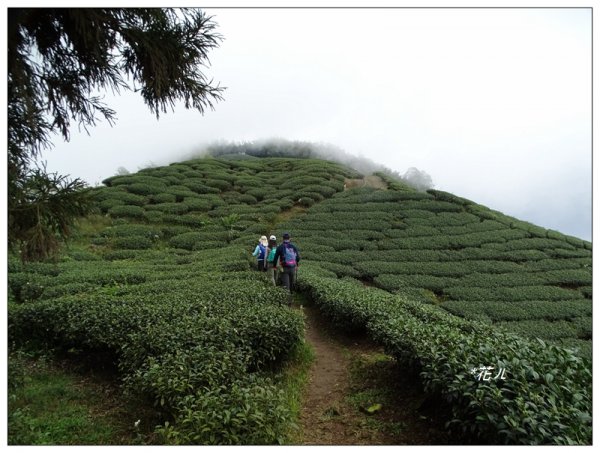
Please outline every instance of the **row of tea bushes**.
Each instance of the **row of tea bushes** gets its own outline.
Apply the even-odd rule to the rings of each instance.
[[[426,390],[444,400],[452,408],[453,418],[447,426],[482,443],[490,443],[547,445],[592,444],[591,396],[591,364],[569,350],[546,344],[540,340],[530,341],[509,333],[494,329],[488,325],[455,317],[435,307],[412,302],[404,297],[373,288],[366,287],[350,279],[337,279],[314,265],[306,264],[300,276],[300,285],[326,314],[341,327],[365,330],[401,363],[419,371]],[[496,371],[506,369],[506,379],[478,380],[473,372],[489,366]]]
[[[305,216],[286,223],[281,228],[292,230],[301,243],[305,259],[323,263],[339,277],[354,277],[392,292],[405,293],[420,301],[445,307],[446,303],[457,302],[463,307],[474,301],[471,309],[456,310],[456,305],[447,305],[456,314],[494,323],[500,318],[488,315],[482,308],[488,302],[497,313],[499,304],[505,303],[504,311],[511,312],[513,302],[536,302],[540,309],[540,320],[557,305],[571,306],[571,301],[577,301],[580,306],[587,306],[586,313],[591,313],[592,275],[591,244],[513,218],[442,191],[419,192],[400,185],[398,189],[378,190],[367,187],[351,189],[337,194],[309,209]],[[542,329],[534,329],[544,339],[555,341],[557,336]],[[589,344],[578,349],[587,355],[591,348]],[[574,327],[560,330],[564,333],[579,331]],[[584,340],[578,336],[573,336],[579,347]],[[577,316],[563,319],[576,324]],[[521,333],[525,330],[514,324],[515,331]],[[529,309],[526,320],[532,320]],[[386,176],[388,184],[393,178]]]
[[[20,304],[8,304],[9,341],[18,344],[34,341],[67,349],[73,348],[98,357],[115,357],[128,391],[152,399],[168,421],[158,431],[165,442],[181,444],[261,444],[282,443],[289,426],[291,414],[278,387],[262,370],[282,360],[302,338],[303,320],[299,313],[284,308],[285,292],[258,280],[255,272],[199,272],[196,262],[188,265],[130,265],[146,278],[125,284],[102,286],[100,282],[84,283],[92,278],[92,269],[62,269],[57,276],[46,276],[62,283],[48,281],[49,291],[69,285],[79,285],[72,290]],[[212,267],[228,262],[222,253]]]

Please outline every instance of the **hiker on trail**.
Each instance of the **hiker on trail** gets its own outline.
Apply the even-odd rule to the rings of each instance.
[[[295,285],[297,268],[300,260],[300,255],[296,246],[290,242],[290,237],[289,233],[283,233],[283,243],[277,247],[274,258],[274,262],[277,267],[279,261],[282,267],[281,274],[281,278],[283,285],[287,288],[290,293],[290,296],[288,304],[291,305],[291,292]]]
[[[276,236],[271,235],[268,242],[267,251],[266,265],[267,271],[272,282],[275,287],[276,285],[278,274],[277,268],[274,260],[277,247],[277,243]]]
[[[265,265],[266,261],[267,246],[268,244],[267,237],[263,235],[260,237],[259,242],[256,247],[252,255],[253,256],[257,257],[257,267],[258,271],[265,271],[267,270]]]

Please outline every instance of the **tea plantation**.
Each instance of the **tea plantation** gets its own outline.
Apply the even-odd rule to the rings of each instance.
[[[125,390],[158,407],[165,421],[155,430],[163,444],[283,444],[295,418],[282,393],[277,370],[304,336],[303,314],[285,306],[286,294],[251,269],[254,259],[249,255],[260,235],[290,231],[303,256],[299,285],[335,324],[367,333],[403,365],[417,369],[427,390],[450,407],[454,418],[447,425],[455,434],[486,443],[537,444],[591,444],[592,251],[588,242],[534,226],[441,191],[418,192],[386,173],[377,174],[388,186],[385,190],[363,187],[345,190],[345,180],[362,176],[341,164],[309,158],[252,157],[235,155],[203,158],[105,179],[103,188],[94,189],[99,213],[81,221],[78,236],[57,262],[23,264],[16,256],[8,257],[9,340],[16,348],[35,343],[73,350],[117,364]],[[478,381],[471,371],[486,366],[507,370],[506,380]]]

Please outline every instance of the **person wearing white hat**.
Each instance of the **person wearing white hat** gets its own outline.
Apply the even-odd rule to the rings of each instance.
[[[267,269],[265,265],[266,261],[268,241],[266,236],[264,235],[260,237],[259,242],[256,247],[253,253],[252,252],[252,256],[257,257],[257,267],[258,271],[266,271]]]
[[[277,246],[277,241],[275,235],[270,235],[267,250],[266,268],[270,278],[274,286],[276,286],[277,279],[278,275],[278,271],[276,266],[274,262],[274,257],[276,252]]]

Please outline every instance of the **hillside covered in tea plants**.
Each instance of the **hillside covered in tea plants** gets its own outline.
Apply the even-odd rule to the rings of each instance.
[[[590,444],[591,436],[592,244],[523,222],[451,194],[434,190],[418,191],[387,171],[369,176],[379,183],[367,184],[363,174],[341,164],[307,156],[262,157],[250,154],[224,153],[105,179],[104,187],[92,189],[99,205],[97,214],[81,220],[77,236],[58,261],[24,264],[13,255],[8,262],[9,340],[15,349],[35,343],[79,352],[117,365],[125,391],[157,407],[163,420],[156,430],[162,444],[285,444],[296,415],[281,387],[280,367],[304,339],[303,312],[286,307],[284,291],[253,270],[252,251],[259,236],[290,232],[302,255],[298,285],[333,323],[351,331],[365,332],[401,363],[419,372],[425,388],[454,414],[447,428],[459,438],[487,443],[538,444]],[[506,380],[477,380],[473,371],[487,366],[506,370]]]

